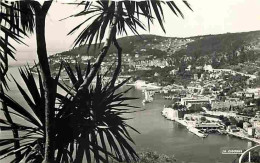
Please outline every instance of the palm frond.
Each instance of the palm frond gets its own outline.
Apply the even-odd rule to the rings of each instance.
[[[136,160],[138,157],[132,146],[134,142],[127,130],[130,129],[137,131],[126,123],[127,119],[122,117],[122,115],[131,111],[128,109],[136,109],[125,102],[136,98],[124,97],[124,93],[130,89],[118,93],[118,89],[127,81],[113,87],[109,86],[110,82],[104,83],[102,75],[97,75],[95,84],[81,94],[77,94],[77,89],[72,93],[70,89],[60,83],[59,85],[64,89],[67,94],[60,94],[56,92],[56,99],[54,123],[55,123],[55,140],[56,162],[75,162],[83,160],[84,155],[89,163],[94,160],[97,162],[102,162],[106,163],[113,159],[119,161],[125,160],[129,162],[131,160]],[[6,102],[10,116],[20,118],[26,123],[19,123],[15,122],[16,118],[14,118],[13,126],[9,121],[4,119],[0,119],[0,126],[3,132],[10,132],[14,129],[20,132],[20,136],[16,138],[10,138],[0,139],[0,160],[12,156],[19,152],[22,155],[13,159],[12,162],[27,161],[36,161],[41,162],[44,155],[44,110],[44,91],[42,87],[42,81],[39,71],[37,77],[40,80],[38,82],[28,67],[18,69],[26,87],[22,88],[16,80],[17,88],[28,106],[23,106],[7,95],[5,94],[0,94],[0,99]],[[77,83],[81,83],[91,67],[87,65],[86,72],[82,71],[78,64],[73,70],[69,64],[64,63],[66,70],[72,81],[73,88],[77,88]],[[20,148],[15,148],[11,145],[15,142],[20,142]]]
[[[38,92],[38,87],[34,78],[34,77],[28,67],[23,68],[25,69],[20,69],[20,74],[25,83],[27,88],[22,88],[16,80],[14,80],[21,95],[26,103],[27,103],[28,107],[25,107],[21,105],[8,95],[4,93],[0,93],[0,99],[5,102],[5,103],[8,108],[8,112],[13,118],[13,122],[11,123],[7,120],[1,119],[0,122],[1,128],[6,132],[10,132],[14,130],[18,130],[20,137],[16,138],[4,139],[0,139],[0,160],[10,156],[14,155],[19,152],[21,156],[17,157],[13,157],[13,162],[17,162],[29,160],[31,161],[36,160],[38,161],[43,159],[41,150],[42,152],[44,145],[44,126],[43,128],[44,120],[44,101],[42,95],[43,93]],[[15,142],[19,142],[20,146],[17,150],[15,147],[8,147]],[[22,124],[15,122],[18,119],[24,120]],[[39,82],[42,82],[39,76]],[[41,88],[40,91],[44,91]]]
[[[138,28],[145,30],[148,28],[150,31],[150,26],[154,23],[154,19],[158,21],[163,31],[166,32],[164,25],[164,16],[163,7],[167,5],[176,16],[180,15],[184,18],[183,14],[176,4],[174,0],[168,1],[164,1],[146,0],[144,1],[121,1],[117,2],[113,1],[111,3],[108,1],[99,1],[88,3],[79,3],[79,5],[85,5],[84,10],[76,14],[69,16],[72,17],[86,16],[88,18],[80,24],[75,27],[69,34],[71,34],[78,30],[83,29],[74,42],[74,46],[86,44],[90,47],[92,43],[96,44],[101,43],[109,26],[112,22],[113,17],[116,16],[117,20],[116,25],[118,34],[127,34],[127,30],[130,29],[134,34],[138,34]],[[140,17],[143,17],[147,19],[147,27],[140,21]],[[190,6],[186,0],[183,0],[183,2],[188,8],[192,10]],[[115,3],[119,3],[116,6]]]
[[[124,102],[137,98],[124,97],[124,93],[128,90],[122,92],[116,93],[121,86],[124,85],[127,80],[114,87],[107,86],[111,83],[110,82],[104,83],[101,75],[97,75],[95,83],[86,90],[79,94],[77,92],[71,96],[60,96],[59,99],[67,102],[60,108],[59,113],[56,115],[56,119],[59,120],[58,124],[63,124],[67,130],[58,130],[57,139],[56,141],[68,142],[67,146],[71,145],[76,140],[78,147],[74,149],[76,154],[75,158],[78,162],[82,161],[84,154],[89,163],[93,159],[97,162],[109,162],[109,159],[124,160],[128,162],[131,160],[136,160],[138,156],[130,143],[135,143],[127,131],[127,128],[133,129],[126,124],[125,120],[127,120],[120,116],[125,113],[130,109],[134,109],[135,108]],[[67,64],[67,72],[71,80],[73,80],[72,84],[75,88],[76,83],[82,83],[72,72],[71,74],[72,68]],[[84,72],[79,71],[79,67],[77,72],[82,74],[77,76],[81,78],[83,76]],[[66,138],[62,137],[65,133],[68,135]],[[100,141],[96,141],[98,137]],[[92,154],[94,158],[91,157]]]
[[[0,37],[0,80],[7,90],[8,86],[6,81],[6,77],[5,77],[8,70],[8,57],[15,59],[14,53],[16,48],[9,43],[13,41],[20,44],[24,44],[26,45],[22,40],[23,37],[28,35],[25,33],[29,32],[32,33],[33,31],[34,25],[34,21],[32,9],[29,2],[27,1],[14,1],[16,2],[1,1],[0,4],[0,30],[2,35]]]

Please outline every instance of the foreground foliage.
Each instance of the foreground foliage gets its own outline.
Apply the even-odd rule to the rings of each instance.
[[[80,67],[76,65],[76,75],[74,74],[72,68],[66,64],[65,68],[67,73],[70,78],[71,85],[58,82],[60,72],[56,77],[54,83],[67,93],[63,94],[56,92],[55,107],[50,109],[55,109],[54,123],[55,138],[55,149],[56,153],[55,158],[56,162],[82,162],[84,157],[89,162],[107,162],[111,159],[119,161],[125,160],[129,162],[132,160],[137,160],[138,156],[130,145],[134,143],[126,128],[134,129],[126,124],[126,119],[121,115],[129,112],[129,108],[136,108],[122,102],[135,99],[123,96],[128,90],[121,92],[117,91],[127,80],[115,86],[110,86],[110,81],[104,82],[103,76],[97,74],[96,81],[85,91],[78,94],[77,89],[83,80],[83,77],[89,72],[90,66],[86,69],[85,74],[83,74]],[[37,81],[29,69],[20,69],[20,73],[27,87],[23,88],[17,83],[17,88],[28,105],[24,107],[6,94],[0,93],[0,99],[5,101],[10,113],[14,121],[20,118],[27,123],[14,122],[16,127],[11,125],[6,119],[0,119],[0,126],[3,132],[11,132],[15,127],[19,132],[20,138],[8,138],[0,139],[0,152],[1,160],[9,156],[14,158],[12,162],[42,162],[44,154],[44,93],[41,76],[38,72],[39,81]],[[20,143],[20,148],[15,150],[12,144],[18,140]],[[21,152],[21,157],[17,158],[12,157],[16,152]]]

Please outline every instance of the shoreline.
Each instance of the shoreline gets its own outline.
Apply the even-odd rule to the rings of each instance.
[[[162,115],[169,120],[174,121],[186,127],[187,130],[192,133],[201,138],[203,138],[207,137],[207,134],[201,133],[199,132],[200,130],[194,127],[188,125],[185,121],[186,120],[181,120],[177,118],[171,118],[167,116],[167,110],[166,112],[162,111]]]
[[[238,133],[234,132],[236,133],[230,132],[227,131],[227,135],[231,135],[241,139],[245,139],[251,141],[255,143],[260,144],[260,139],[252,138],[248,137],[244,135],[238,134],[241,132],[236,132]]]
[[[189,130],[193,128],[197,129],[194,127],[188,126],[188,124],[183,120],[176,118],[171,117],[169,116],[167,111],[164,110],[160,113],[162,113],[162,117],[163,116],[167,119],[178,123],[179,124],[180,124],[186,127],[188,130],[189,131],[193,133],[199,137],[203,137],[202,138],[204,137],[202,136],[201,135],[196,133],[197,132],[192,132],[192,130]],[[242,139],[245,139],[252,142],[259,144],[260,144],[260,139],[252,138],[249,137],[241,132],[242,131],[236,132],[232,132],[225,130],[227,132],[224,134],[229,135]]]

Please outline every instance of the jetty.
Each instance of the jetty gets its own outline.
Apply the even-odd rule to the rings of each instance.
[[[171,116],[168,115],[170,114],[167,114],[169,110],[166,109],[162,111],[162,115],[166,117],[168,119],[176,122],[186,127],[188,130],[189,131],[199,137],[204,138],[208,136],[208,135],[204,133],[200,130],[192,126],[188,125],[185,121],[185,120],[180,119],[171,117]]]
[[[175,119],[175,121],[186,127],[188,130],[189,131],[199,137],[204,138],[208,136],[208,135],[204,133],[200,130],[187,124],[185,121],[186,120]]]
[[[162,114],[166,119],[174,121],[181,124],[181,125],[185,126],[188,130],[189,131],[199,137],[204,138],[208,136],[208,135],[203,132],[202,130],[198,129],[197,128],[193,126],[188,124],[184,119],[180,119],[175,116],[174,115],[174,110],[171,108],[167,108],[165,106],[162,112]]]
[[[194,127],[189,127],[188,125],[187,129],[191,132],[199,137],[204,138],[208,136],[208,135],[204,133],[200,130]]]

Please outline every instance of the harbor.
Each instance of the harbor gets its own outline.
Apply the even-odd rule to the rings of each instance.
[[[164,104],[166,106],[172,102],[171,100],[165,100],[162,95],[158,94],[154,94],[154,100],[150,103],[143,105],[142,101],[145,95],[142,91],[134,88],[126,94],[129,96],[139,97],[140,99],[134,101],[130,104],[137,106],[140,106],[140,112],[132,113],[126,117],[135,117],[135,119],[129,121],[129,124],[136,128],[142,134],[138,134],[130,131],[130,133],[133,137],[137,145],[136,148],[139,151],[156,151],[160,153],[166,154],[170,156],[174,155],[177,159],[177,163],[229,163],[236,159],[238,155],[223,155],[220,150],[224,147],[247,149],[253,145],[251,141],[247,141],[246,139],[242,140],[236,137],[232,137],[225,134],[210,134],[205,138],[198,137],[198,136],[188,130],[185,123],[181,120],[173,121],[162,117],[162,111]],[[212,153],[209,157],[208,153],[207,155],[209,147]]]
[[[180,124],[186,127],[188,131],[193,133],[197,136],[201,138],[203,138],[207,137],[207,133],[205,133],[205,130],[200,130],[195,127],[193,127],[186,122],[185,120],[176,118],[172,116],[173,114],[173,110],[170,108],[164,108],[162,112],[162,116],[163,116],[168,120],[170,120]],[[237,131],[239,132],[232,132],[227,130],[221,129],[223,130],[217,129],[216,129],[212,131],[215,131],[220,134],[225,134],[233,136],[241,139],[245,139],[253,142],[256,143],[260,144],[260,139],[257,139],[252,137],[248,137],[248,135],[242,130]]]

